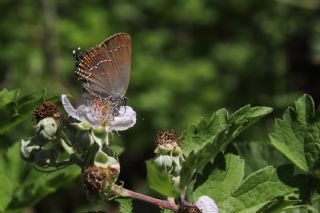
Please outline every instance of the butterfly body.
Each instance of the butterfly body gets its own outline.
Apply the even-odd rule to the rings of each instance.
[[[124,104],[126,99],[125,96],[129,83],[131,68],[131,40],[129,34],[125,33],[117,33],[106,39],[98,45],[88,50],[84,53],[80,52],[81,51],[74,52],[75,66],[75,74],[76,78],[81,84],[84,89],[92,96],[98,96],[101,98],[110,100],[116,111],[119,107],[119,106]]]

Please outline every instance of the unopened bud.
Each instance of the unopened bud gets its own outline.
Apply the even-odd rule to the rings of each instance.
[[[35,153],[35,164],[41,167],[44,167],[52,165],[56,162],[57,154],[54,150],[39,150],[39,151]]]
[[[58,127],[56,122],[54,118],[48,117],[43,119],[37,124],[36,129],[39,134],[44,138],[48,140],[53,140],[55,137],[56,132]]]
[[[196,207],[197,206],[201,213],[218,213],[219,211],[219,210],[214,200],[207,196],[202,196],[194,203]]]
[[[79,131],[75,136],[73,148],[74,148],[76,152],[80,153],[84,153],[85,152],[94,144],[94,140],[92,136],[89,131],[83,132],[85,131]]]

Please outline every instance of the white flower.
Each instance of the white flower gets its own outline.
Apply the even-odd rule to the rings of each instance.
[[[219,211],[219,210],[214,200],[207,196],[201,196],[195,203],[196,207],[197,206],[201,212],[202,213],[218,213]]]
[[[79,104],[76,109],[72,106],[69,100],[66,95],[61,95],[61,101],[63,106],[69,117],[77,120],[77,123],[81,129],[85,129],[88,130],[92,128],[94,129],[104,127],[106,132],[117,131],[121,131],[126,130],[132,127],[136,122],[136,113],[131,107],[127,106],[120,106],[118,113],[114,116],[110,101],[105,100],[100,98],[91,98],[88,94],[84,94],[80,99]]]

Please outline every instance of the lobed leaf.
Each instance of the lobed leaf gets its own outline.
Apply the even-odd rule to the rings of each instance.
[[[229,117],[227,110],[222,109],[213,114],[209,121],[202,119],[198,125],[190,127],[184,134],[182,148],[183,146],[183,151],[186,156],[186,159],[182,167],[180,174],[181,178],[180,187],[182,189],[189,185],[196,173],[201,173],[206,164],[213,161],[217,154],[221,151],[237,136],[244,130],[262,117],[271,112],[273,110],[268,107],[251,107],[250,105],[246,105],[234,113]]]
[[[247,177],[246,179],[242,180],[244,172],[244,162],[237,156],[231,154],[225,155],[225,168],[221,167],[221,163],[214,162],[219,168],[213,170],[208,176],[207,180],[201,182],[201,176],[197,179],[197,183],[195,185],[194,196],[195,200],[203,195],[207,195],[215,200],[219,208],[219,212],[234,213],[250,213],[261,212],[260,209],[266,209],[266,205],[271,202],[274,203],[278,199],[283,200],[285,196],[293,193],[294,189],[286,185],[280,181],[277,171],[274,167],[269,166],[255,172]],[[236,176],[237,172],[241,172],[239,176]],[[289,204],[295,204],[298,202],[296,201]]]
[[[240,159],[240,157],[232,154],[228,154],[225,156],[219,155],[223,157],[217,157],[214,164],[208,164],[204,171],[207,171],[208,174],[205,174],[198,176],[195,185],[195,190],[193,195],[196,199],[203,195],[206,195],[214,199],[216,202],[221,203],[225,200],[228,199],[231,194],[238,188],[242,181],[244,177],[244,160]]]
[[[295,107],[289,107],[284,113],[282,119],[277,119],[275,122],[275,131],[269,136],[272,144],[300,169],[307,173],[312,173],[316,176],[320,177],[320,172],[319,168],[320,162],[320,112],[315,110],[313,99],[308,95],[304,95],[295,102]]]

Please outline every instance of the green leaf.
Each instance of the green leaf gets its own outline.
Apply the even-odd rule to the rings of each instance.
[[[226,109],[220,109],[212,115],[212,117],[208,121],[204,119],[201,120],[197,126],[193,125],[187,129],[184,133],[182,137],[183,138],[182,143],[182,148],[184,155],[189,155],[190,152],[195,149],[200,149],[208,143],[214,140],[215,135],[227,127],[227,121],[228,113]]]
[[[212,198],[217,202],[221,202],[221,203],[225,200],[229,198],[230,194],[231,194],[238,188],[242,181],[244,176],[244,160],[240,159],[240,157],[232,154],[227,154],[226,156],[220,155],[221,157],[216,159],[213,165],[209,165],[203,170],[209,174],[204,174],[198,177],[195,186],[196,190],[194,192],[193,196],[197,198],[203,195],[206,195]]]
[[[308,173],[312,173],[320,178],[320,172],[319,168],[320,160],[320,113],[315,111],[314,103],[312,99],[309,95],[304,95],[295,102],[295,107],[289,107],[284,113],[282,119],[277,119],[275,122],[275,131],[270,135],[271,143],[299,168]]]
[[[248,104],[237,111],[230,116],[228,116],[228,112],[224,109],[222,109],[213,114],[213,115],[209,121],[202,119],[198,125],[190,128],[184,133],[182,146],[185,155],[187,156],[180,173],[181,177],[180,186],[183,190],[185,186],[189,186],[195,173],[200,173],[206,164],[213,161],[217,154],[221,151],[237,136],[244,130],[259,119],[272,111],[272,109],[268,107],[251,107]]]
[[[208,195],[215,200],[219,208],[219,212],[224,213],[253,213],[257,212],[267,204],[275,199],[292,193],[294,189],[286,185],[280,181],[278,176],[277,171],[274,167],[269,166],[250,175],[239,183],[240,179],[237,178],[235,172],[239,170],[233,170],[237,168],[243,173],[243,161],[236,156],[230,154],[226,156],[226,167],[223,172],[220,168],[212,171],[207,181],[197,186],[194,193],[196,199],[202,195]],[[228,183],[232,185],[229,188]]]
[[[76,166],[72,166],[67,168],[47,174],[42,173],[32,169],[23,180],[20,184],[16,191],[14,196],[14,200],[10,204],[10,210],[22,209],[29,206],[36,204],[40,200],[50,193],[55,192],[57,188],[69,183],[79,176],[81,170]]]
[[[0,130],[0,134],[4,133],[23,121],[30,118],[35,108],[41,104],[46,100],[55,101],[59,101],[59,96],[57,95],[50,96],[48,97],[45,89],[41,89],[31,93],[18,98],[19,90],[14,90],[10,91],[4,90],[0,92],[0,101],[2,100],[4,102],[0,102],[0,112],[1,119]]]
[[[20,90],[18,89],[16,89],[9,91],[7,89],[3,89],[0,93],[0,107],[2,107],[7,104],[15,101],[18,96],[20,92]]]
[[[237,143],[236,146],[238,151],[239,151],[241,158],[246,159],[246,165],[245,170],[246,170],[245,174],[249,174],[260,169],[265,167],[269,165],[272,165],[276,167],[285,164],[289,163],[288,159],[281,153],[279,152],[275,152],[274,147],[269,143],[250,141],[252,142],[242,143]]]
[[[19,93],[18,92],[14,92],[15,95],[9,95],[12,99],[9,101],[8,97],[4,98],[6,100],[7,104],[5,105],[1,104],[0,109],[0,114],[2,122],[1,121],[0,128],[0,134],[2,134],[15,126],[30,117],[32,113],[34,108],[38,105],[41,104],[44,99],[45,95],[45,90],[39,90],[28,95],[18,98],[17,97]],[[4,92],[3,90],[2,93]],[[3,93],[6,94],[8,93]]]
[[[4,212],[5,208],[6,209],[10,202],[11,201],[14,190],[14,184],[12,180],[7,176],[3,173],[0,173],[0,188],[1,186],[0,195],[0,212]]]
[[[259,206],[263,205],[267,202],[277,197],[289,194],[293,192],[292,188],[283,184],[279,179],[275,167],[269,166],[256,172],[250,175],[245,179],[241,185],[231,196],[236,198],[242,202],[247,210],[249,205],[251,210],[253,209],[257,210]]]
[[[118,198],[114,200],[119,203],[120,212],[123,213],[132,213],[133,210],[132,205],[132,200],[130,199],[121,198]]]
[[[20,151],[19,147],[20,147],[18,143],[16,143],[5,152],[6,153],[2,152],[0,156],[0,189],[1,187],[0,194],[0,212],[3,212],[9,204],[13,198],[14,194],[14,192],[19,185],[20,184],[19,175],[25,164],[20,157]]]
[[[206,166],[206,164],[215,158],[216,156],[220,151],[225,141],[224,138],[226,133],[226,129],[224,131],[215,136],[214,140],[210,143],[208,143],[203,147],[199,150],[192,151],[186,159],[184,163],[183,164],[180,174],[180,188],[184,190],[185,186],[190,186],[190,182],[191,182],[194,176],[195,172],[201,173],[202,169]]]
[[[80,170],[78,167],[74,166],[47,174],[38,172],[22,160],[20,156],[20,143],[16,143],[5,152],[0,153],[0,185],[1,189],[0,196],[0,212],[15,211],[31,206],[50,193],[54,192],[58,188],[68,183],[80,175]]]
[[[177,188],[173,186],[173,182],[171,177],[168,173],[163,171],[151,160],[150,160],[146,162],[147,168],[147,178],[148,184],[150,188],[165,196],[170,197],[176,197],[178,194]]]
[[[302,201],[297,197],[293,197],[295,196],[287,195],[289,196],[281,196],[274,199],[268,203],[263,207],[260,210],[259,208],[259,212],[264,213],[270,212],[275,213],[279,213],[288,212],[289,210],[306,209],[310,209],[310,207],[306,205],[296,205]]]
[[[269,107],[258,106],[256,107],[251,107],[250,105],[246,105],[231,115],[228,119],[228,124],[232,126],[230,126],[230,132],[227,141],[228,143],[225,144],[225,146],[247,128],[253,124],[266,115],[272,112],[273,109]]]

